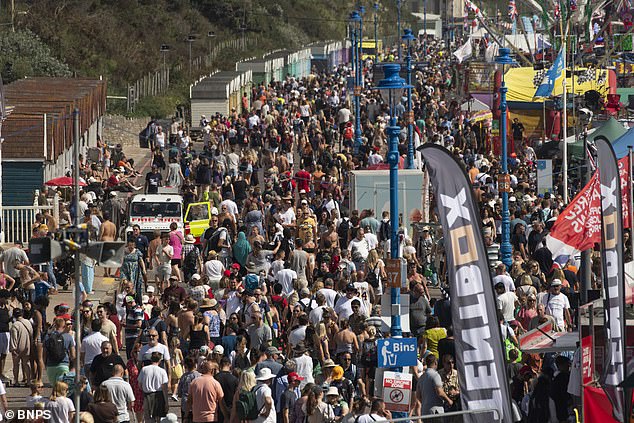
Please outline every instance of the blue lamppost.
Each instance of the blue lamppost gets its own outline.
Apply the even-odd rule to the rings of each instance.
[[[378,16],[379,6],[378,2],[374,2],[374,41],[375,55],[374,62],[375,64],[379,62],[378,57],[379,57],[378,38]]]
[[[399,259],[399,241],[398,230],[399,224],[398,217],[399,213],[398,192],[398,177],[399,155],[398,149],[400,128],[397,124],[397,120],[395,116],[395,106],[400,99],[403,90],[412,88],[399,74],[400,70],[400,65],[396,63],[385,63],[383,67],[385,78],[377,83],[376,89],[388,94],[388,102],[390,113],[390,125],[386,128],[389,139],[389,149],[387,157],[390,168],[390,213],[391,227],[390,250],[390,259]],[[391,325],[391,337],[402,337],[400,309],[401,300],[400,295],[400,287],[393,287],[391,289],[391,302],[392,306]],[[406,418],[406,413],[393,412],[393,418]],[[398,367],[395,371],[401,371]]]
[[[500,248],[501,260],[509,269],[512,264],[512,246],[510,242],[510,224],[509,201],[510,179],[508,172],[507,130],[507,106],[506,95],[508,90],[505,84],[504,74],[506,65],[512,65],[516,63],[511,56],[509,48],[499,48],[499,54],[495,60],[496,64],[501,65],[502,79],[500,90],[500,136],[502,151],[502,172],[499,176],[498,181],[498,188],[502,195],[502,240]]]
[[[359,10],[358,12],[360,17],[359,26],[359,34],[358,38],[359,48],[359,54],[358,59],[360,64],[359,85],[364,87],[363,68],[363,44],[362,46],[363,40],[363,17],[365,13],[365,6],[359,6]]]
[[[407,111],[405,120],[407,125],[408,131],[407,169],[414,169],[414,152],[413,129],[414,117],[412,109],[412,99],[411,76],[411,41],[415,39],[414,35],[412,33],[411,29],[406,28],[402,36],[402,40],[406,42],[407,50],[406,62],[407,70],[407,84],[411,87],[407,89]]]
[[[361,133],[360,110],[361,80],[361,61],[359,44],[361,44],[361,31],[362,19],[360,15],[357,11],[353,11],[350,15],[349,20],[352,28],[353,44],[353,55],[354,77],[354,101],[355,123],[355,134],[353,149],[353,154],[358,155],[362,142]]]
[[[397,29],[399,36],[401,33],[401,6],[402,0],[397,0]],[[399,60],[402,60],[401,49],[401,44],[397,37],[398,47],[398,56]]]

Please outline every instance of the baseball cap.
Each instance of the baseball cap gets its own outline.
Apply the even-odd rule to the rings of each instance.
[[[221,345],[215,345],[212,351],[214,354],[218,354],[220,355],[224,354],[224,347]]]
[[[236,269],[239,270],[240,270],[241,267],[239,263],[233,263],[231,266],[231,267]]]
[[[135,300],[133,296],[126,296],[126,303],[136,302],[135,301]]]
[[[299,373],[294,372],[290,372],[287,376],[287,377],[289,381],[294,380],[301,381],[305,379],[298,374]]]
[[[196,273],[194,273],[191,278],[191,279],[196,280],[200,280],[201,278],[200,274]]]
[[[142,303],[144,304],[148,304],[149,302],[149,296],[147,295],[143,295],[142,298]]]
[[[357,289],[353,283],[348,283],[346,287],[346,291],[355,291],[356,293]]]
[[[550,286],[560,286],[562,285],[562,281],[558,279],[553,279],[550,284]]]
[[[147,291],[147,293],[155,293],[155,289],[154,286],[148,286]]]

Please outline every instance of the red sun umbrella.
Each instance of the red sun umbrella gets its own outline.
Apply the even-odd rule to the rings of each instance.
[[[70,177],[65,176],[52,179],[46,182],[45,185],[50,186],[65,187],[69,187],[74,185],[74,179]],[[80,186],[86,186],[86,183],[80,180],[79,183]]]

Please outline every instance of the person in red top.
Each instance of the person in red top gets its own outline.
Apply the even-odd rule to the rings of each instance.
[[[297,186],[300,191],[304,189],[306,193],[310,193],[311,181],[312,176],[310,173],[303,169],[302,169],[295,173],[295,178],[297,182]]]
[[[215,362],[205,361],[201,364],[199,369],[201,376],[195,379],[190,383],[187,401],[187,410],[192,412],[193,422],[202,423],[217,422],[221,411],[226,421],[230,420],[230,411],[223,400],[224,394],[221,385],[213,376],[220,370]]]

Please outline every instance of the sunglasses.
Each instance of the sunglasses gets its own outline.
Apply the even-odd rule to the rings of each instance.
[[[158,335],[149,335],[150,338],[158,338]]]

